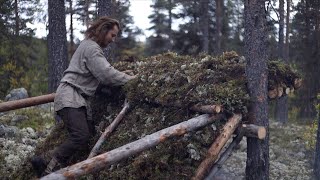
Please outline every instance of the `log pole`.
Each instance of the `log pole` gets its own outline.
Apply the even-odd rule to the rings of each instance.
[[[202,162],[198,168],[195,175],[192,179],[195,180],[201,180],[205,178],[211,169],[219,154],[222,149],[235,130],[238,126],[242,118],[241,114],[236,114],[230,118],[223,128],[222,132],[211,146],[206,157]]]
[[[209,174],[205,179],[206,180],[211,180],[215,178],[214,176],[222,166],[224,163],[232,154],[233,149],[240,143],[244,135],[244,133],[242,130],[233,140],[229,145],[227,149],[222,153],[219,159],[213,166]]]
[[[130,106],[127,100],[125,100],[124,106],[123,108],[114,120],[105,130],[100,137],[91,151],[88,157],[88,159],[93,157],[97,155],[100,148],[103,143],[110,135],[118,125],[121,121],[125,115],[128,111]]]
[[[40,179],[45,180],[58,180],[73,179],[79,176],[103,169],[107,166],[114,164],[133,155],[137,154],[145,150],[155,146],[171,137],[177,136],[181,136],[187,132],[192,131],[205,126],[209,124],[214,122],[214,121],[223,117],[222,115],[211,115],[205,114],[173,126],[164,129],[154,133],[146,136],[143,138],[120,147],[110,151],[78,163],[65,168],[61,169],[46,176]]]
[[[47,103],[52,102],[54,101],[55,93],[51,93],[53,94],[50,94],[34,97],[23,99],[11,101],[0,103],[0,112],[3,112],[17,109],[22,108],[38,105]]]

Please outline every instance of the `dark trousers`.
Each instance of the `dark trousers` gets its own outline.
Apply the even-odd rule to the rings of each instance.
[[[61,117],[68,132],[68,138],[58,147],[54,150],[53,155],[58,161],[60,163],[66,165],[67,160],[76,152],[79,151],[88,150],[88,145],[90,137],[92,136],[94,131],[94,127],[92,123],[92,121],[87,121],[86,111],[85,107],[76,108],[72,108],[66,107],[68,108],[64,108],[57,112],[60,117]]]

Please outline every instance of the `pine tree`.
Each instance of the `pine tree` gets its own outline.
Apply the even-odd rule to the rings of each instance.
[[[154,34],[147,38],[146,53],[148,55],[158,54],[172,49],[173,44],[172,39],[172,22],[175,17],[175,16],[172,11],[175,7],[175,3],[171,0],[168,1],[164,0],[154,0],[152,5],[151,6],[153,9],[153,13],[149,16],[150,22],[153,25],[147,30],[153,30]]]
[[[66,35],[65,12],[65,7],[64,0],[48,0],[48,6],[49,28],[49,33],[47,38],[48,40],[49,65],[49,80],[48,84],[49,92],[54,92],[57,88],[63,75],[64,70],[67,68],[68,63],[67,42]]]
[[[268,129],[269,125],[268,118],[267,85],[268,74],[267,73],[267,61],[266,44],[267,40],[266,31],[266,21],[265,2],[257,0],[250,1],[246,0],[245,3],[245,34],[244,38],[245,44],[245,55],[247,63],[246,66],[246,73],[248,81],[248,86],[249,92],[252,102],[250,109],[249,121],[254,124],[266,127],[267,129],[267,135],[264,141],[259,140],[255,138],[247,138],[247,154],[246,175],[246,179],[250,180],[263,179],[269,179],[269,136]]]

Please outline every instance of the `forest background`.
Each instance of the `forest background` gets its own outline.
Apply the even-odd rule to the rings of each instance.
[[[226,51],[235,51],[240,55],[244,55],[244,11],[244,5],[242,0],[218,0],[214,1],[180,0],[150,0],[152,12],[149,16],[149,33],[144,41],[138,41],[144,31],[136,26],[133,17],[129,14],[130,0],[113,0],[113,17],[119,20],[122,26],[122,32],[114,46],[110,61],[113,62],[125,59],[135,59],[170,51],[183,55],[196,55],[200,53],[207,53],[211,55],[219,55]],[[266,1],[268,40],[267,53],[270,60],[280,60],[289,64],[302,74],[304,81],[302,89],[287,98],[283,98],[271,105],[270,116],[275,118],[284,123],[290,119],[305,123],[313,123],[317,112],[315,106],[317,102],[317,95],[320,91],[320,83],[318,79],[320,68],[320,4],[316,1],[303,0],[298,2],[281,1]],[[39,38],[35,37],[35,29],[31,28],[28,24],[42,23],[47,24],[47,9],[42,6],[39,0],[0,0],[0,99],[4,99],[10,90],[20,87],[27,88],[30,97],[48,93],[48,50],[47,37]],[[91,21],[97,17],[97,0],[66,0],[65,5],[65,12],[68,17],[67,21],[68,55],[69,60],[80,42],[79,38],[75,38],[75,23],[81,22],[83,27],[88,27]]]

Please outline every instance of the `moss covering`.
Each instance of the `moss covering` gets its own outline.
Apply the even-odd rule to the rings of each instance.
[[[226,115],[236,112],[247,114],[247,106],[250,101],[246,87],[244,59],[240,57],[234,52],[229,52],[217,57],[201,55],[195,57],[187,56],[179,56],[173,53],[167,53],[133,62],[120,62],[114,65],[118,70],[132,70],[139,76],[124,86],[123,91],[113,87],[109,93],[100,89],[92,103],[95,125],[105,122],[108,126],[120,111],[126,95],[133,107],[113,133],[101,147],[101,152],[106,152],[136,140],[149,134],[192,118],[199,115],[195,112],[189,111],[188,107],[195,104],[208,105],[216,104],[223,105]],[[198,131],[192,132],[180,137],[173,138],[137,155],[105,169],[96,174],[94,178],[103,179],[190,179],[203,158],[211,144],[219,134],[222,127],[225,123],[225,118]],[[272,67],[273,82],[282,83],[289,87],[293,84],[292,78],[299,77],[289,68],[279,63],[270,62],[268,67]],[[61,128],[56,128],[43,144],[37,148],[36,154],[46,154],[60,143],[65,138]],[[27,161],[23,169],[17,172],[16,179],[29,179],[34,176]],[[85,159],[88,155],[87,151],[74,155],[69,164]],[[91,142],[91,148],[100,136],[96,135]],[[80,179],[92,179],[90,174]],[[193,156],[191,151],[198,153],[198,158]]]

